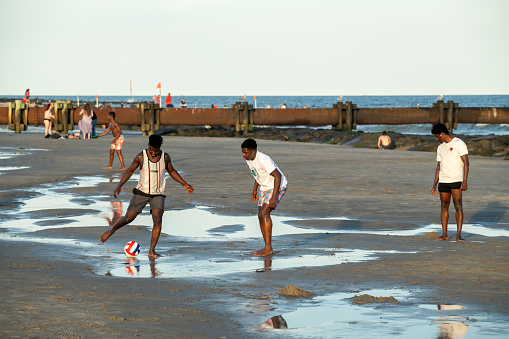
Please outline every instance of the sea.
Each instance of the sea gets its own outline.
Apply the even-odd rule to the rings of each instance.
[[[351,101],[360,108],[399,107],[431,107],[440,97],[429,95],[381,96],[281,96],[255,96],[248,96],[244,98],[239,96],[198,96],[172,95],[172,102],[176,108],[183,98],[190,108],[207,108],[215,105],[219,108],[229,107],[237,102],[245,101],[257,108],[264,108],[269,105],[273,108],[279,108],[284,104],[289,108],[331,108],[339,99],[343,102]],[[44,102],[50,100],[70,100],[81,105],[85,102],[104,104],[109,104],[113,107],[120,107],[123,103],[130,105],[145,101],[153,101],[152,96],[105,96],[85,95],[76,96],[60,95],[37,95]],[[509,95],[444,95],[440,100],[457,102],[460,107],[509,107]],[[426,124],[414,124],[410,125],[358,125],[358,131],[377,133],[385,130],[398,133],[426,135],[430,133],[430,126]],[[466,135],[509,135],[509,124],[459,124],[455,134]],[[9,100],[22,99],[18,96],[0,95],[0,98]],[[321,126],[316,128],[330,128],[330,126]],[[162,95],[163,103],[166,97]],[[34,93],[31,100],[35,98]]]

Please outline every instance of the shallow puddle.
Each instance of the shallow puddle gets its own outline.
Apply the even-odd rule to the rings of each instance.
[[[372,251],[353,249],[322,249],[324,255],[302,255],[288,256],[283,253],[276,256],[269,256],[264,258],[249,256],[250,257],[241,256],[215,257],[208,260],[197,260],[183,254],[178,254],[161,257],[155,260],[146,259],[146,250],[142,249],[143,254],[135,258],[125,258],[122,264],[106,273],[99,269],[95,273],[125,277],[154,278],[209,277],[236,274],[243,272],[256,272],[262,274],[266,271],[308,267],[316,267],[368,261],[378,259],[379,255],[386,253],[411,253],[409,252],[381,251]],[[124,267],[125,261],[129,263],[128,267]],[[116,256],[118,263],[123,261]]]
[[[268,320],[255,327],[254,331],[269,331],[279,335],[314,338],[329,337],[334,333],[335,337],[348,338],[382,338],[386,337],[395,338],[447,338],[451,339],[470,338],[507,338],[509,329],[499,323],[493,323],[488,316],[476,315],[463,306],[457,305],[429,305],[413,306],[411,292],[404,290],[371,290],[347,293],[337,293],[325,296],[316,297],[304,302],[297,310],[271,315]],[[400,303],[372,303],[359,306],[352,303],[353,296],[367,294],[377,297],[387,297],[392,296],[397,299]],[[282,318],[286,327],[274,328],[269,325],[282,323]]]
[[[34,152],[39,151],[51,151],[48,149],[24,148],[6,147],[5,147],[0,147],[0,160],[12,158],[18,156],[28,155]]]
[[[101,176],[79,177],[63,183],[47,184],[30,190],[37,196],[24,200],[18,210],[4,213],[6,219],[0,226],[15,232],[35,231],[52,228],[69,227],[108,226],[124,213],[130,202],[112,199],[110,191],[105,194],[91,193],[80,196],[73,189],[92,188],[106,182],[119,181],[121,172],[109,178]],[[163,216],[163,234],[196,240],[215,240],[220,241],[244,238],[259,238],[260,234],[257,215],[241,216],[229,216],[213,213],[211,209],[205,206],[196,206],[195,208],[184,210],[166,210]],[[287,234],[346,233],[400,236],[417,236],[441,229],[439,224],[430,224],[426,226],[415,225],[413,229],[363,229],[363,223],[374,223],[370,220],[360,220],[344,217],[308,218],[295,218],[276,215],[271,216],[274,224],[273,237]],[[491,228],[478,224],[464,224],[464,234],[476,234],[489,237],[500,236],[509,236],[509,231],[498,228]],[[143,213],[138,216],[133,225],[151,227],[152,219],[147,206]],[[343,223],[359,225],[355,227],[340,228]],[[137,181],[138,174],[131,176],[130,181]],[[335,230],[323,225],[335,225]]]

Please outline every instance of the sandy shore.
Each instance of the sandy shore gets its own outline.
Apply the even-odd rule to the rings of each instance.
[[[43,139],[42,135],[0,133],[0,151],[7,153],[24,153],[0,160],[0,241],[2,245],[0,256],[0,335],[7,337],[97,337],[142,336],[229,338],[270,336],[274,334],[257,325],[275,315],[287,313],[308,304],[308,299],[283,297],[277,293],[283,286],[294,285],[321,296],[344,292],[394,288],[408,290],[413,296],[400,302],[398,307],[415,308],[423,304],[452,304],[465,306],[473,317],[488,318],[497,325],[498,333],[507,334],[509,313],[509,243],[507,235],[509,227],[507,180],[507,160],[472,156],[468,190],[464,196],[465,222],[463,243],[425,239],[424,234],[404,235],[404,231],[430,226],[439,234],[439,199],[430,194],[436,164],[434,153],[389,151],[350,148],[334,145],[259,140],[259,149],[273,158],[289,180],[288,192],[274,215],[295,220],[285,223],[300,227],[297,232],[274,237],[275,254],[266,260],[252,257],[252,252],[262,247],[261,236],[249,236],[243,239],[230,238],[227,233],[243,227],[234,222],[211,232],[211,239],[173,236],[172,232],[192,235],[194,225],[209,223],[209,219],[165,222],[169,234],[160,239],[158,248],[165,257],[149,262],[144,252],[140,257],[140,266],[156,278],[129,277],[115,274],[117,267],[123,270],[122,249],[127,240],[136,240],[148,247],[150,222],[148,218],[137,220],[117,233],[104,245],[99,244],[99,235],[108,228],[104,215],[112,211],[98,209],[93,203],[109,204],[121,172],[107,170],[109,137],[87,141]],[[241,138],[164,137],[163,150],[170,152],[174,165],[196,190],[191,196],[178,184],[168,181],[167,214],[203,206],[215,214],[256,219],[256,207],[249,199],[253,181],[240,152]],[[38,189],[46,184],[57,185],[84,176],[96,176],[103,181],[97,186],[62,188],[59,192],[73,204],[22,210],[23,202],[44,195]],[[377,260],[325,263],[326,256],[354,250],[375,251]],[[125,162],[129,165],[135,154],[147,145],[147,137],[128,136],[124,145]],[[189,271],[198,270],[197,264],[210,262],[209,274],[171,276],[187,264]],[[128,182],[120,197],[126,209],[134,183]],[[237,273],[215,272],[215,265],[239,267]],[[22,231],[23,223],[39,225],[39,229]],[[451,212],[450,236],[455,236],[454,216]],[[243,263],[260,267],[265,269],[242,269]],[[86,214],[90,221],[73,222]],[[1,167],[21,167],[27,168],[3,171]],[[297,330],[290,335],[305,336]],[[317,257],[315,266],[309,258]],[[116,158],[113,166],[120,167]],[[220,231],[227,235],[221,240]]]

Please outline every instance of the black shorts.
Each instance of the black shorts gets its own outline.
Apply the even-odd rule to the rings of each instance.
[[[438,186],[438,191],[440,192],[451,193],[451,190],[454,189],[460,189],[462,184],[462,182],[455,182],[453,183],[439,183]]]

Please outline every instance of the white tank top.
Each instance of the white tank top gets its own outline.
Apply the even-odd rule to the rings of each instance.
[[[149,159],[148,155],[147,150],[143,150],[143,165],[140,170],[140,174],[138,184],[136,188],[144,193],[152,195],[162,195],[164,194],[166,178],[165,177],[165,162],[164,158],[165,156],[164,152],[161,152],[161,156],[158,162],[153,162]]]

